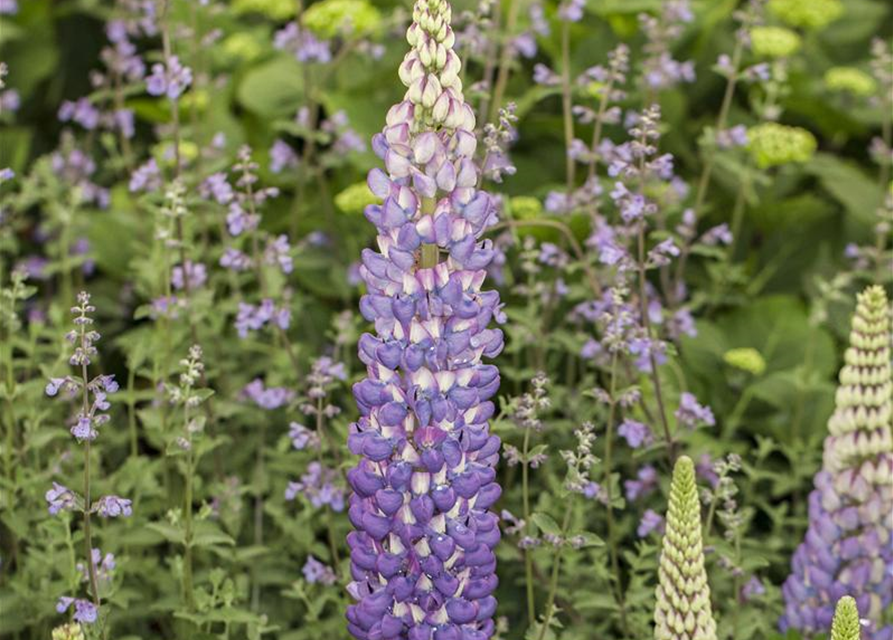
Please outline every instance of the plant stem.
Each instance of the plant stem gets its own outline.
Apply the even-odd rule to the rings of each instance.
[[[513,50],[511,39],[516,29],[521,0],[508,0],[509,7],[502,45],[497,75],[490,112],[490,121],[495,121],[502,106],[502,102],[509,77]]]
[[[531,517],[529,487],[529,466],[527,459],[529,448],[531,428],[526,428],[522,448],[523,457],[522,468],[522,494],[525,529],[529,531],[531,524]],[[533,626],[536,621],[536,610],[533,577],[533,562],[531,549],[525,547],[523,551],[524,555],[526,590],[529,626]]]
[[[561,563],[564,547],[562,543],[561,546],[556,547],[553,557],[553,563],[549,589],[545,611],[544,619],[536,640],[543,640],[554,615],[554,607],[556,596]],[[561,527],[561,539],[565,537],[570,524],[573,501],[568,499],[567,505]]]
[[[572,100],[570,74],[570,22],[566,20],[562,24],[561,40],[562,72],[561,78],[562,86],[562,99],[566,169],[566,189],[569,197],[575,184],[575,175],[576,161],[570,156],[570,151],[574,138],[574,126],[572,110]]]
[[[191,612],[195,611],[196,607],[194,596],[193,569],[193,500],[195,463],[192,438],[190,434],[189,439],[189,446],[186,453],[184,503],[183,507],[184,521],[184,548],[183,589],[184,601],[187,611]],[[184,428],[189,435],[190,429],[189,406],[187,401],[184,405]]]

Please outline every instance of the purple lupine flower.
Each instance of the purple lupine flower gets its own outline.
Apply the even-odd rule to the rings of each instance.
[[[694,428],[701,424],[708,426],[715,426],[715,419],[712,411],[709,407],[701,405],[693,394],[687,392],[683,392],[680,397],[679,406],[674,415],[679,423],[684,426],[690,428]]]
[[[477,240],[493,218],[491,198],[477,189],[479,173],[473,159],[476,146],[474,113],[463,97],[447,0],[417,0],[407,38],[412,48],[400,66],[400,78],[408,89],[404,100],[389,110],[384,131],[373,138],[372,148],[384,161],[386,172],[374,168],[367,179],[371,190],[385,202],[366,208],[366,217],[376,226],[378,250],[364,250],[361,272],[368,288],[359,305],[364,318],[375,324],[375,334],[363,334],[359,344],[359,357],[367,366],[368,377],[353,387],[361,417],[352,426],[347,446],[361,459],[347,474],[352,491],[348,516],[356,530],[348,536],[353,580],[347,590],[357,602],[347,609],[348,631],[359,640],[382,638],[488,638],[495,632],[496,545],[500,537],[497,515],[490,510],[502,491],[495,481],[500,439],[490,434],[488,421],[496,409],[489,399],[499,390],[499,370],[480,361],[497,356],[503,347],[503,332],[487,328],[491,320],[502,316],[498,293],[481,289],[493,253],[492,242]]]
[[[656,531],[661,534],[665,525],[664,518],[651,509],[647,509],[644,513],[637,528],[637,533],[638,537],[643,538],[647,537],[651,533]]]
[[[625,438],[628,444],[631,448],[636,449],[643,445],[649,445],[653,440],[653,434],[648,426],[640,422],[627,418],[620,425],[617,432],[621,437]]]
[[[91,624],[95,623],[98,617],[98,608],[90,601],[83,599],[77,599],[69,597],[60,597],[57,602],[56,609],[58,613],[64,613],[74,606],[73,621],[83,624]]]
[[[101,516],[106,518],[127,517],[132,516],[132,501],[113,495],[108,495],[101,498],[94,503],[92,510],[96,512]]]
[[[325,585],[334,585],[337,581],[337,577],[332,569],[328,566],[318,561],[312,554],[308,558],[302,570],[305,580],[311,584],[319,583]]]
[[[808,499],[809,525],[804,541],[795,552],[791,565],[792,571],[782,587],[786,608],[779,623],[783,632],[789,628],[800,629],[806,636],[824,632],[830,627],[837,601],[845,594],[854,597],[865,623],[861,637],[866,640],[887,640],[893,636],[893,625],[882,622],[893,601],[893,451],[890,420],[893,412],[893,375],[891,371],[891,329],[887,297],[882,286],[872,286],[859,295],[835,400],[835,410],[828,422],[829,435],[825,439],[822,469],[815,475],[815,487]]]
[[[70,489],[54,481],[51,489],[46,492],[45,497],[48,506],[49,514],[55,515],[62,511],[72,511],[77,507],[76,496]]]
[[[165,96],[171,100],[177,100],[192,83],[192,71],[189,67],[183,66],[177,56],[172,56],[164,63],[157,63],[152,66],[152,74],[146,78],[146,87],[149,94],[155,96]]]

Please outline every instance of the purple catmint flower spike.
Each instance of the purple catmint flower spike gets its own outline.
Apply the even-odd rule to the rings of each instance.
[[[835,410],[828,422],[829,434],[824,443],[823,467],[815,477],[815,488],[809,497],[809,525],[805,540],[793,556],[791,574],[782,587],[787,607],[780,623],[781,629],[796,628],[808,634],[825,633],[831,626],[836,602],[845,595],[853,596],[867,624],[863,630],[864,640],[889,640],[893,635],[893,625],[881,626],[882,615],[893,603],[893,438],[891,431],[893,379],[891,375],[891,327],[887,297],[882,287],[873,285],[859,295],[844,366],[840,373]]]
[[[477,189],[480,172],[473,159],[476,146],[474,113],[464,101],[450,20],[452,10],[446,0],[417,0],[407,38],[411,47],[398,72],[408,91],[402,101],[390,109],[384,130],[373,139],[373,148],[384,161],[386,170],[373,169],[368,178],[370,188],[384,203],[367,207],[365,216],[376,226],[378,250],[364,250],[361,274],[368,288],[359,305],[365,318],[375,324],[375,334],[363,334],[359,344],[360,359],[367,365],[368,377],[353,387],[361,416],[352,426],[348,445],[362,459],[347,475],[352,489],[348,515],[356,530],[349,535],[352,579],[348,592],[358,601],[347,610],[348,629],[357,639],[484,640],[494,633],[496,562],[493,550],[500,538],[496,515],[490,509],[502,492],[494,477],[500,443],[487,424],[495,408],[490,400],[499,387],[498,369],[481,361],[496,356],[503,347],[502,331],[488,328],[491,319],[503,320],[497,292],[480,290],[494,252],[490,242],[478,240],[495,215],[488,195]]]

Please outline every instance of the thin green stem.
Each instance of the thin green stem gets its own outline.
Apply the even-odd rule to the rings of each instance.
[[[561,79],[562,89],[562,100],[566,169],[566,188],[568,196],[572,193],[575,183],[575,174],[576,162],[569,152],[574,139],[574,124],[572,110],[572,91],[570,75],[570,21],[566,20],[562,22],[561,43],[562,69]]]
[[[561,543],[555,550],[553,557],[553,564],[543,622],[536,640],[543,640],[554,616],[554,610],[561,564],[564,549],[564,545]],[[573,501],[568,499],[564,516],[562,521],[560,538],[565,538],[569,527],[572,514]]]
[[[523,457],[522,468],[522,495],[525,529],[529,530],[531,526],[530,494],[529,489],[529,466],[527,459],[529,449],[531,428],[526,428],[522,448]],[[533,577],[533,562],[531,549],[525,547],[523,551],[525,567],[525,579],[529,625],[534,626],[536,619],[535,595]]]

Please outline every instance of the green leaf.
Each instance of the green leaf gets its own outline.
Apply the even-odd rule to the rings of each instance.
[[[577,537],[583,539],[583,548],[592,547],[601,547],[605,545],[605,541],[595,534],[587,531],[583,531],[572,534],[570,537]]]
[[[864,223],[873,225],[876,221],[876,211],[881,203],[882,191],[873,179],[869,178],[863,171],[854,165],[826,153],[818,153],[806,166],[806,170],[816,176],[826,190],[846,208],[849,213]]]
[[[561,528],[552,517],[544,513],[534,513],[531,517],[534,524],[544,533],[557,536],[561,535]]]
[[[300,67],[293,57],[285,55],[275,58],[250,70],[238,85],[237,98],[241,105],[260,116],[268,118],[289,115],[295,111],[295,105],[300,104],[303,96],[303,81]]]

